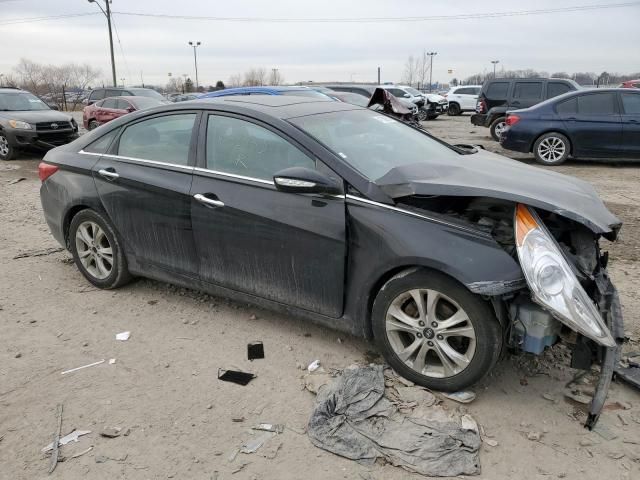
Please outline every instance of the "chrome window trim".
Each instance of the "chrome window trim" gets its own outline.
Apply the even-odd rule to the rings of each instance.
[[[407,215],[427,220],[431,222],[443,225],[472,233],[476,235],[480,235],[491,239],[491,236],[485,232],[453,223],[447,222],[443,220],[414,212],[382,203],[349,194],[346,194],[346,199],[359,201],[360,202],[380,207]]]
[[[136,162],[152,165],[159,166],[165,166],[182,169],[188,171],[193,171],[194,167],[189,166],[157,161],[117,155],[111,154],[107,154],[91,152],[87,152],[83,150],[81,150],[77,153],[86,155],[101,156],[111,158]]]
[[[195,167],[193,171],[198,172],[209,173],[228,177],[242,180],[246,180],[260,183],[274,186],[274,182],[262,179],[234,174],[220,171],[203,168]]]

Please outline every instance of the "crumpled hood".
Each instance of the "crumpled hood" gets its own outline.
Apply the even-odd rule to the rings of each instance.
[[[622,222],[608,210],[594,189],[590,184],[579,179],[540,168],[530,166],[484,150],[479,150],[477,154],[461,155],[455,160],[440,161],[436,159],[428,161],[394,168],[375,182],[385,193],[394,199],[412,195],[434,195],[486,197],[514,201],[552,212],[583,224],[593,231],[613,240]]]
[[[429,102],[434,103],[440,103],[447,100],[446,99],[446,98],[440,95],[436,94],[430,94],[426,93],[428,94],[424,94],[425,97]]]
[[[4,111],[0,112],[1,118],[23,121],[31,124],[35,124],[41,122],[70,122],[72,117],[70,115],[53,110],[40,110],[36,111]]]

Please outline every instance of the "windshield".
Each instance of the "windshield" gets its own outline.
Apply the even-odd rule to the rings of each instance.
[[[285,96],[297,96],[312,97],[317,98],[328,99],[327,95],[314,90],[284,90],[279,93]]]
[[[49,106],[33,94],[26,92],[11,92],[7,93],[0,93],[0,111],[29,111],[50,110]]]
[[[395,167],[429,161],[436,158],[441,162],[446,162],[449,158],[455,161],[459,159],[459,154],[445,145],[395,119],[370,110],[360,109],[348,111],[333,112],[294,118],[289,121],[321,142],[370,180],[375,181]]]
[[[160,100],[165,100],[165,99],[162,95],[157,92],[153,90],[147,89],[130,89],[132,93],[136,96],[140,96],[154,98]]]
[[[422,93],[416,89],[411,87],[408,87],[404,89],[414,96],[418,96],[422,95]]]
[[[133,101],[138,109],[140,110],[155,107],[166,103],[155,98],[150,98],[144,97],[146,98],[137,98]]]

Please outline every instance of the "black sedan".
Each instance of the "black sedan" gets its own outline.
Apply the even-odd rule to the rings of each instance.
[[[279,96],[251,96],[189,102],[133,113],[100,127],[71,144],[49,152],[40,167],[42,206],[53,236],[71,251],[79,271],[95,286],[107,289],[119,287],[135,276],[148,277],[262,305],[375,340],[388,362],[401,374],[420,385],[448,391],[466,388],[489,372],[505,346],[538,354],[560,339],[561,329],[573,330],[580,345],[577,363],[583,368],[604,357],[611,364],[618,348],[622,321],[616,295],[597,245],[601,236],[613,241],[620,226],[589,185],[573,178],[536,169],[490,153],[453,147],[386,115],[342,102]],[[568,247],[577,254],[566,256],[558,240]],[[592,419],[602,406],[594,401]]]
[[[569,158],[640,159],[640,91],[625,89],[597,89],[567,93],[526,109],[510,111],[506,119],[506,129],[502,132],[500,143],[504,148],[526,153],[532,152],[539,163],[547,165],[559,165]]]

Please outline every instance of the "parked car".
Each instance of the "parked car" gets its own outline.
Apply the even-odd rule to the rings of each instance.
[[[619,87],[620,88],[640,88],[640,79],[635,79],[637,80],[629,80],[622,83]]]
[[[547,165],[559,165],[571,156],[575,158],[640,159],[640,91],[625,89],[595,89],[568,93],[525,109],[512,111],[507,114],[505,130],[503,130],[500,143],[505,148],[526,153],[532,152],[539,163]]]
[[[325,93],[330,97],[340,101],[363,107],[367,107],[369,102],[369,98],[355,93],[349,92],[345,92],[332,91]]]
[[[342,92],[355,94],[366,98],[368,104],[378,85],[356,84],[327,84],[326,87],[335,92]],[[418,117],[419,112],[419,107],[409,99],[403,97],[397,98],[403,106],[409,109]]]
[[[169,101],[159,93],[152,89],[135,87],[135,88],[110,87],[106,88],[98,88],[91,91],[87,99],[87,104],[90,105],[100,100],[111,97],[124,96],[140,96],[153,98],[163,102],[168,103]]]
[[[78,137],[78,126],[75,120],[69,115],[52,109],[44,102],[34,95],[27,91],[9,87],[0,87],[0,160],[10,160],[16,157],[20,149],[31,147],[37,147],[41,149],[48,149],[70,142]]]
[[[200,99],[242,95],[248,95],[299,96],[311,97],[319,99],[323,99],[328,101],[333,100],[324,94],[304,86],[258,86],[254,87],[246,87],[230,88],[206,93],[200,96]]]
[[[448,108],[448,103],[446,98],[440,95],[436,94],[423,93],[412,87],[400,85],[381,85],[381,87],[392,93],[395,97],[406,99],[417,105],[421,111],[419,114],[420,121],[436,119],[439,115],[447,112]]]
[[[482,87],[478,85],[466,85],[453,87],[443,95],[448,101],[448,108],[447,113],[451,116],[457,116],[464,112],[472,111],[475,112],[478,96]]]
[[[544,100],[572,91],[580,89],[579,85],[573,80],[549,78],[521,78],[517,79],[507,78],[498,78],[485,81],[478,98],[476,109],[477,113],[471,116],[471,124],[478,126],[488,127],[493,140],[499,141],[501,133],[504,128],[506,116],[508,111],[532,106]]]
[[[573,366],[590,370],[592,362],[602,363],[602,377],[590,409],[591,426],[600,412],[624,335],[620,305],[598,245],[601,237],[614,241],[621,224],[586,182],[523,164],[477,148],[474,153],[453,147],[381,113],[344,103],[311,98],[260,95],[178,103],[127,115],[48,153],[40,166],[42,208],[54,238],[71,252],[78,269],[95,286],[106,290],[122,286],[134,276],[149,277],[260,305],[374,340],[390,365],[408,380],[439,391],[457,391],[468,387],[490,372],[505,347],[540,354],[547,346],[563,339],[574,345]]]
[[[122,116],[138,110],[147,109],[166,104],[167,102],[150,97],[129,96],[125,97],[110,97],[87,106],[83,110],[83,125],[88,130],[92,130],[102,125]]]
[[[181,94],[173,97],[171,100],[173,102],[179,102],[193,100],[200,97],[200,96],[204,94],[196,92],[192,92],[192,93]]]

